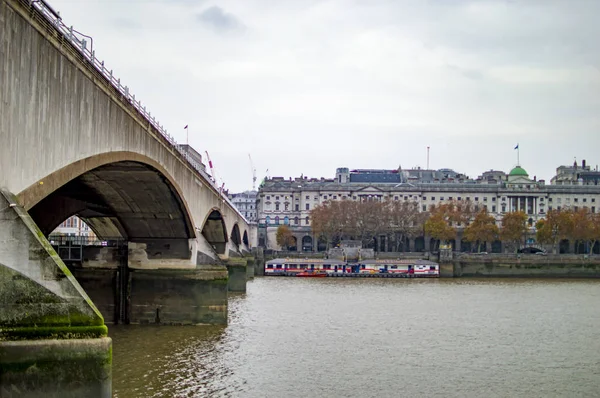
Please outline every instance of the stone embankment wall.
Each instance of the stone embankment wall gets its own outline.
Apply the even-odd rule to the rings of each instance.
[[[539,255],[490,254],[486,255],[461,255],[452,259],[451,262],[440,263],[440,276],[445,277],[536,277],[543,278],[547,277],[576,278],[600,278],[600,256],[568,255],[549,255],[545,256]]]
[[[491,254],[483,255],[477,254],[453,253],[452,259],[441,262],[437,254],[422,252],[405,253],[401,252],[381,252],[376,254],[375,259],[424,259],[440,263],[440,277],[536,277],[540,278],[551,277],[600,278],[600,256],[593,256],[566,254],[555,255],[515,254]],[[308,253],[288,252],[284,253],[280,252],[265,256],[264,262],[276,258],[325,258],[324,253]],[[265,263],[261,260],[257,260],[257,267],[263,267]],[[257,268],[257,275],[262,275],[264,270]]]

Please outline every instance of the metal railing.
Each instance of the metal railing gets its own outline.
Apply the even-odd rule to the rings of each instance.
[[[104,62],[99,60],[96,56],[93,47],[93,38],[74,29],[73,26],[68,26],[63,22],[59,12],[55,11],[52,7],[43,0],[27,0],[30,6],[36,10],[49,23],[80,53],[82,57],[116,89],[179,153],[199,174],[205,178],[216,191],[223,201],[228,203],[238,216],[248,223],[246,219],[233,204],[226,195],[222,193],[222,187],[218,186],[211,176],[205,171],[203,167],[190,156],[186,150],[181,148],[177,142],[146,108],[130,91],[128,87],[122,84],[120,78],[115,77],[112,70],[105,67]],[[88,39],[90,45],[88,49]]]
[[[121,237],[109,237],[101,239],[95,236],[75,235],[68,235],[52,234],[48,236],[48,241],[54,246],[78,245],[81,246],[94,246],[113,247],[123,245],[126,241]]]

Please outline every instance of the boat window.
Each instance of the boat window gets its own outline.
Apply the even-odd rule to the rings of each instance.
[[[271,264],[267,264],[267,269],[273,269],[273,265]]]
[[[393,265],[392,264],[391,269],[396,269],[399,267],[397,265]]]
[[[435,266],[430,266],[430,270],[435,270],[436,269]]]
[[[364,265],[361,265],[362,270],[363,269],[366,269],[366,265],[362,264]]]
[[[282,265],[281,264],[277,264],[276,267],[276,269],[281,269],[282,267]]]
[[[290,264],[289,267],[289,269],[297,269],[297,265],[295,264]]]

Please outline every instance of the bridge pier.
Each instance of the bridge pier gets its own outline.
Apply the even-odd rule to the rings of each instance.
[[[111,339],[107,337],[107,329],[100,313],[25,210],[19,205],[15,196],[2,190],[0,197],[0,396],[71,397],[111,397],[111,370],[112,356]]]
[[[255,275],[255,259],[252,257],[246,257],[247,263],[246,269],[247,273],[247,280],[253,279]]]
[[[245,258],[230,258],[227,263],[228,277],[229,277],[228,286],[228,291],[233,292],[246,292],[247,272],[247,263]]]
[[[184,245],[176,245],[176,252],[156,252],[156,246],[165,247],[168,243],[152,243],[155,249],[149,250],[150,244],[138,242],[123,242],[120,246],[112,247],[87,246],[82,249],[82,261],[78,264],[72,264],[71,270],[76,278],[95,303],[108,323],[145,324],[151,323],[170,324],[227,324],[227,293],[228,271],[225,266],[217,263],[196,265],[193,257],[184,260],[183,255],[192,256],[193,250],[187,250],[188,244],[187,240]],[[200,257],[203,253],[196,253],[196,258]],[[191,249],[196,245],[190,244]]]

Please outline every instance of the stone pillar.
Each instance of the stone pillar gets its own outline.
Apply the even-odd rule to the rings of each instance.
[[[242,259],[244,261],[239,261],[240,259],[229,259],[227,266],[229,280],[228,281],[228,291],[233,292],[246,292],[246,279],[247,281],[246,272],[247,274],[246,265],[246,261]]]
[[[0,397],[111,397],[111,384],[112,342],[108,336],[103,317],[60,258],[29,215],[19,204],[15,195],[0,191]]]
[[[145,324],[151,323],[180,325],[211,324],[227,324],[227,308],[228,270],[222,265],[213,265],[211,269],[205,264],[202,269],[187,270],[182,269],[132,270],[131,274],[130,323]]]
[[[458,232],[455,241],[455,251],[457,252],[461,252],[462,240],[462,232],[459,233]]]
[[[430,244],[431,237],[430,237],[427,235],[425,235],[424,238],[424,250],[425,252],[429,252],[431,251]]]
[[[408,250],[410,252],[414,252],[415,250],[415,238],[409,238],[408,241]],[[403,244],[404,251],[407,251],[406,248]]]
[[[255,262],[254,258],[246,258],[246,268],[247,272],[246,274],[247,280],[253,279],[255,275]]]

